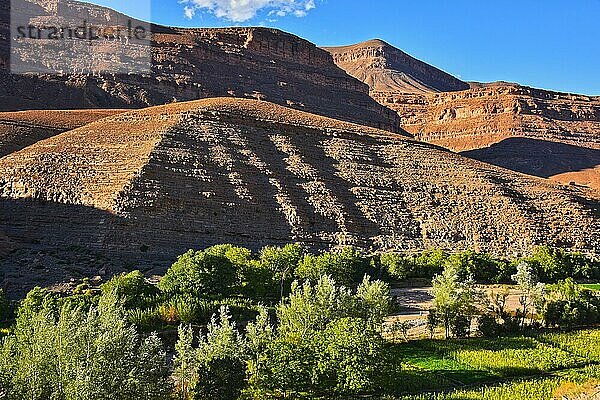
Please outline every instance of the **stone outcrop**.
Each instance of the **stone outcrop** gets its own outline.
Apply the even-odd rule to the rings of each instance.
[[[398,92],[405,93],[419,93],[442,92],[464,90],[469,88],[468,84],[434,67],[414,58],[398,49],[381,40],[371,40],[366,42],[348,46],[336,47],[325,47],[332,55],[336,64],[353,76],[369,85],[371,91],[393,94]]]
[[[115,115],[39,142],[0,160],[0,230],[12,249],[0,262],[5,287],[13,290],[24,282],[48,283],[76,276],[94,275],[110,260],[112,272],[136,266],[155,273],[164,272],[175,256],[191,248],[200,248],[218,243],[234,243],[257,249],[263,246],[297,241],[313,249],[351,244],[366,249],[418,250],[435,246],[454,249],[469,248],[513,256],[543,243],[593,253],[600,252],[600,210],[585,188],[564,186],[491,166],[401,135],[305,113],[262,101],[222,98],[167,105]],[[97,261],[81,262],[75,254],[97,255]]]
[[[600,197],[600,98],[589,96],[552,92],[509,84],[491,84],[459,92],[428,94],[424,95],[402,94],[380,96],[375,93],[374,98],[397,111],[403,118],[405,129],[414,134],[416,138],[451,149],[469,157],[528,174],[551,179],[567,184],[577,184],[594,188]]]
[[[352,77],[335,65],[330,54],[307,41],[275,29],[257,28],[190,29],[170,28],[153,25],[151,47],[151,73],[119,75],[72,74],[66,75],[47,75],[43,74],[11,75],[6,70],[0,70],[0,110],[108,108],[139,108],[173,102],[220,96],[255,98],[318,114],[393,131],[401,131],[397,114],[374,101],[368,94],[368,86]],[[89,5],[70,0],[53,0],[38,9],[41,19],[76,14],[87,15],[96,25],[111,26],[128,17],[99,6]],[[45,51],[46,40],[29,40],[30,48],[22,55],[44,66],[53,64]],[[131,61],[135,60],[138,49],[132,46]],[[4,4],[1,10],[5,18],[9,14]],[[57,15],[49,3],[57,3]]]
[[[123,110],[84,110],[66,111],[52,110],[50,111],[32,111],[10,112],[0,112],[0,157],[18,151],[39,141],[56,135],[66,131],[71,130],[98,120],[125,111]]]
[[[383,105],[396,111],[401,118],[403,128],[420,140],[439,145],[473,158],[524,173],[554,180],[567,184],[577,184],[594,188],[600,198],[600,97],[553,92],[507,83],[479,84],[474,82],[468,85],[430,66],[424,66],[401,51],[379,41],[371,41],[362,44],[330,49],[337,64],[350,74],[370,85],[372,97]],[[397,76],[408,77],[403,84],[394,85]],[[420,74],[407,72],[415,70],[415,61],[421,66]]]

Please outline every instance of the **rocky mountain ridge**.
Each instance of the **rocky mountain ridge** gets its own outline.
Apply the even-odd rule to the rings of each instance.
[[[368,86],[348,75],[334,64],[330,54],[304,39],[275,29],[261,28],[183,29],[151,25],[151,72],[147,74],[70,74],[60,75],[38,74],[14,75],[0,69],[0,110],[108,108],[137,108],[202,98],[224,96],[261,99],[301,110],[397,132],[401,131],[397,114],[374,101],[368,94]],[[122,25],[127,17],[106,8],[70,0],[32,0],[25,0],[32,4],[41,19],[80,14],[85,15],[95,24],[105,26]],[[24,54],[44,66],[57,62],[45,53],[46,40],[28,40],[29,49]],[[8,26],[9,8],[4,2],[0,9],[1,26]],[[131,58],[135,59],[137,48],[131,47]],[[3,45],[5,56],[7,51],[5,41]],[[4,29],[1,36],[8,36]],[[2,64],[7,65],[7,57]]]
[[[402,127],[420,140],[442,146],[476,159],[527,174],[555,180],[567,184],[579,184],[595,189],[600,199],[600,97],[555,92],[527,87],[512,83],[503,82],[491,83],[471,83],[462,88],[455,86],[445,88],[438,85],[440,72],[431,66],[425,74],[411,76],[409,80],[420,82],[416,91],[415,85],[381,85],[380,82],[387,82],[390,74],[402,74],[415,62],[408,57],[405,66],[393,55],[394,49],[373,53],[373,41],[367,43],[330,50],[339,66],[371,86],[370,95],[381,104],[396,111],[402,119]],[[378,64],[394,67],[393,71],[354,61],[369,59],[379,59]]]
[[[348,46],[334,47],[324,47],[324,49],[331,53],[336,64],[359,80],[367,84],[372,92],[395,93],[399,92],[406,93],[419,93],[442,92],[464,90],[470,88],[468,84],[432,66],[414,58],[400,50],[379,39]]]

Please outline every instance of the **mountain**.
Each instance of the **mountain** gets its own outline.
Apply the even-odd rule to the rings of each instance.
[[[470,85],[452,76],[413,57],[381,40],[376,39],[354,45],[338,47],[323,47],[333,55],[335,63],[351,75],[369,85],[371,92],[392,93],[400,92],[405,93],[422,93],[456,91],[468,89]]]
[[[368,86],[352,77],[335,65],[331,55],[308,41],[275,29],[258,28],[183,29],[151,25],[151,70],[147,73],[107,74],[78,73],[55,75],[41,73],[18,75],[8,74],[7,42],[2,42],[4,61],[0,61],[0,91],[0,110],[9,111],[32,109],[130,108],[140,108],[173,102],[223,96],[261,99],[305,111],[393,131],[401,131],[397,114],[374,101],[369,95]],[[89,23],[109,28],[125,25],[130,18],[107,8],[70,0],[23,0],[30,4],[35,22],[58,23],[73,15],[86,15]],[[59,69],[62,64],[49,51],[48,40],[26,39],[17,57],[34,62],[41,68],[50,66]],[[104,54],[124,50],[123,63],[133,62],[144,53],[140,46],[123,46],[116,43],[108,42],[97,51]],[[9,15],[9,5],[4,2],[0,5],[0,36],[7,36],[6,28]],[[71,59],[72,65],[64,66],[77,71],[90,63],[85,57]]]
[[[136,266],[152,273],[162,273],[178,253],[219,243],[233,243],[254,248],[298,241],[312,250],[350,244],[365,249],[414,250],[435,247],[484,250],[506,255],[517,255],[543,243],[595,253],[600,251],[600,210],[585,188],[564,186],[474,161],[438,147],[416,141],[402,135],[331,119],[258,100],[218,98],[161,106],[114,115],[36,143],[0,159],[0,242],[5,253],[0,265],[5,286],[22,288],[99,274],[101,270],[115,272]]]
[[[439,145],[472,158],[516,171],[569,184],[576,184],[593,188],[600,199],[600,97],[561,93],[527,87],[507,82],[465,84],[432,67],[415,60],[399,50],[380,41],[370,41],[361,44],[339,48],[328,48],[339,67],[371,86],[371,96],[381,104],[396,111],[402,120],[402,127],[420,140]],[[411,71],[421,71],[420,75]]]

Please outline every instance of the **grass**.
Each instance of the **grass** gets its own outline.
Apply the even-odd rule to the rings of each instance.
[[[583,284],[582,286],[588,289],[596,291],[600,291],[600,283],[596,283],[598,284]]]
[[[540,335],[539,339],[544,342],[553,345],[571,353],[595,362],[600,362],[600,329],[590,329],[592,330],[587,330],[572,332],[555,333]]]
[[[600,379],[600,329],[575,332],[544,334],[536,338],[520,336],[493,339],[475,338],[460,340],[423,340],[393,345],[390,355],[403,366],[395,375],[396,389],[399,393],[419,393],[430,392],[434,394],[423,394],[400,398],[409,400],[480,399],[523,399],[532,400],[550,399],[555,390],[563,385],[576,386],[593,378]]]

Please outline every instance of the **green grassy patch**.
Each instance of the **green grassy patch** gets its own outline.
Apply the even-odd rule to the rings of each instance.
[[[586,288],[591,290],[600,291],[600,283],[596,284],[583,284],[582,286]]]
[[[573,332],[553,333],[540,335],[539,339],[542,341],[553,345],[571,353],[595,362],[600,362],[600,329],[592,329]]]

